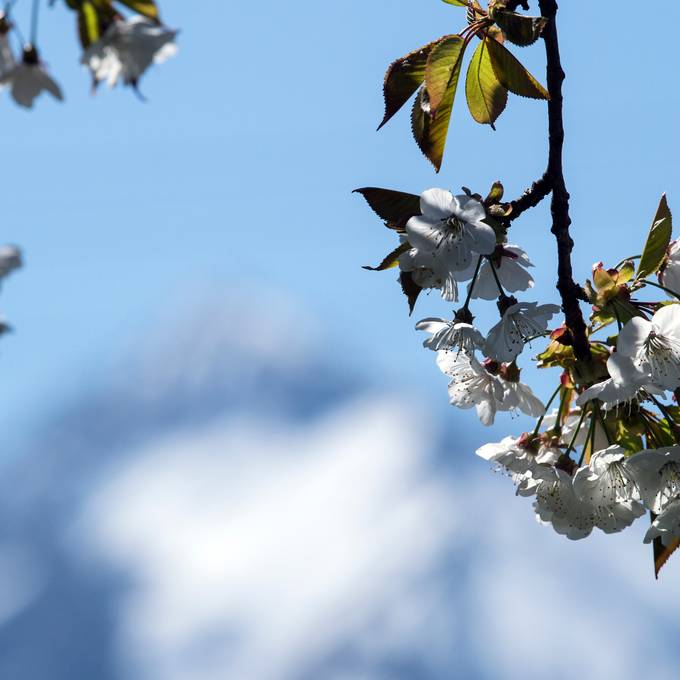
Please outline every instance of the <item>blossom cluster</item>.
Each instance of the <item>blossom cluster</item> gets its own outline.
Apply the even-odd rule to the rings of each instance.
[[[498,242],[496,231],[488,224],[486,211],[482,202],[470,194],[454,195],[445,189],[429,189],[420,196],[420,215],[410,217],[401,240],[410,247],[400,256],[398,263],[401,270],[410,274],[414,282],[422,288],[439,289],[443,298],[450,302],[458,301],[460,283],[468,281],[466,303],[453,319],[428,318],[419,322],[415,327],[432,335],[423,345],[437,352],[437,365],[450,378],[449,395],[451,404],[463,408],[475,407],[482,424],[492,425],[497,411],[519,411],[536,418],[544,412],[544,406],[528,386],[521,382],[516,360],[528,342],[545,335],[550,320],[559,310],[558,305],[521,302],[506,294],[529,290],[535,283],[528,269],[533,266],[524,250],[516,245]],[[484,337],[473,325],[469,306],[473,299],[493,300],[499,298],[500,320]]]
[[[491,425],[499,412],[517,410],[537,420],[533,428],[517,437],[505,437],[500,443],[483,445],[476,453],[512,477],[518,495],[533,498],[536,517],[570,539],[584,538],[597,528],[609,534],[623,530],[649,510],[653,523],[643,539],[667,554],[680,544],[680,407],[676,404],[680,391],[680,242],[671,240],[672,217],[663,197],[642,256],[626,259],[611,269],[598,262],[578,295],[593,308],[586,332],[590,359],[576,357],[571,329],[552,320],[561,310],[557,305],[518,301],[513,294],[532,290],[531,262],[523,248],[507,242],[509,205],[501,203],[502,189],[498,183],[486,200],[468,190],[459,196],[443,189],[428,189],[418,198],[378,189],[361,190],[371,206],[399,236],[400,246],[375,269],[399,268],[401,284],[412,309],[421,290],[436,289],[447,303],[458,303],[466,284],[464,301],[450,319],[430,317],[417,322],[416,329],[429,334],[423,345],[436,353],[436,363],[449,380],[449,403],[463,409],[475,408],[481,423]],[[521,379],[517,360],[527,345],[545,337],[548,346],[536,358],[539,368],[561,368],[559,383],[546,406]],[[476,300],[496,300],[500,319],[485,335],[475,326],[470,305]],[[643,300],[637,298],[641,291],[663,290],[663,299]],[[618,332],[600,340],[596,334],[615,323]],[[546,412],[555,401],[558,407]]]
[[[162,63],[177,52],[175,41],[177,33],[142,15],[133,15],[126,18],[117,12],[112,14],[105,29],[97,40],[84,47],[81,62],[90,72],[94,91],[100,82],[106,82],[110,88],[121,82],[137,90],[140,78],[153,63]],[[12,46],[12,40],[17,32],[15,20],[7,13],[0,13],[0,88],[7,88],[16,104],[25,108],[32,108],[36,99],[45,91],[59,101],[63,99],[62,89],[49,72],[46,64],[42,59],[34,40],[24,44],[21,34],[16,35],[21,47],[16,53]]]

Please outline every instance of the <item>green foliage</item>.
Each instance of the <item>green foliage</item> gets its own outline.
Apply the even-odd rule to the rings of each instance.
[[[510,91],[518,95],[535,99],[550,99],[549,94],[545,89],[514,56],[514,55],[496,40],[489,40],[487,45],[492,66],[499,82]]]
[[[384,81],[385,112],[378,129],[384,126],[407,101],[417,92],[411,115],[411,124],[414,137],[424,155],[432,162],[437,172],[441,167],[452,111],[466,47],[475,38],[482,40],[474,51],[466,76],[466,97],[469,110],[475,122],[492,126],[507,106],[508,91],[533,99],[549,99],[549,93],[502,44],[506,38],[518,45],[529,45],[536,42],[548,21],[541,17],[527,17],[507,10],[504,0],[491,1],[488,13],[475,1],[443,0],[449,4],[468,8],[467,18],[468,26],[459,34],[444,36],[394,61],[387,70]]]
[[[665,194],[663,194],[647,238],[639,264],[636,280],[641,280],[657,272],[663,263],[672,233],[672,217]]]
[[[506,107],[508,95],[508,90],[499,82],[492,65],[487,45],[488,40],[493,42],[493,38],[485,37],[476,48],[468,68],[466,82],[466,97],[469,110],[474,120],[481,124],[488,124],[495,129],[494,123]]]
[[[362,195],[366,200],[371,208],[385,223],[388,228],[401,232],[405,232],[405,225],[409,218],[420,214],[420,197],[409,193],[373,187],[358,188],[354,192]]]
[[[407,241],[401,244],[387,255],[378,266],[374,267],[370,266],[364,266],[361,268],[371,271],[382,271],[397,266],[400,256],[411,248],[410,244]]]
[[[66,5],[77,13],[77,19],[78,33],[82,47],[85,49],[98,40],[116,18],[122,17],[115,7],[112,0],[66,0]],[[118,3],[160,24],[158,10],[155,0],[117,0]]]
[[[461,69],[464,44],[460,36],[450,36],[443,39],[432,52],[426,68],[426,84],[420,90],[414,104],[411,117],[412,131],[415,139],[422,152],[432,163],[438,173],[441,167],[453,105]],[[434,111],[432,106],[429,87],[433,88],[436,97]]]
[[[407,298],[409,309],[409,315],[411,315],[414,309],[417,300],[422,290],[423,289],[414,282],[411,272],[406,272],[402,271],[400,275],[400,283],[404,294]]]
[[[425,87],[429,100],[429,114],[432,118],[436,117],[440,107],[447,95],[448,90],[452,87],[454,92],[454,97],[461,68],[461,64],[466,44],[459,35],[445,36],[433,47],[428,58],[425,71]]]
[[[155,0],[118,0],[120,3],[125,5],[134,11],[152,20],[159,22],[159,12]]]
[[[546,19],[542,17],[529,17],[503,9],[499,9],[491,12],[491,16],[502,30],[509,41],[519,46],[527,46],[533,44],[540,36],[547,23]]]
[[[384,81],[383,89],[385,104],[385,111],[383,119],[378,128],[383,127],[401,108],[412,96],[425,79],[425,70],[428,58],[432,48],[440,41],[435,41],[416,50],[393,62],[387,70]]]

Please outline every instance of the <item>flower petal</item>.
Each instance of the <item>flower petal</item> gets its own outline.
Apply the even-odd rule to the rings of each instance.
[[[496,235],[493,229],[489,226],[483,223],[469,224],[466,226],[465,239],[472,250],[480,254],[491,254],[494,250],[496,246]]]
[[[446,219],[455,213],[456,207],[456,203],[451,192],[447,190],[438,188],[433,188],[427,190],[421,194],[420,201],[420,209],[423,216],[436,220]]]
[[[481,222],[486,216],[486,212],[481,202],[473,198],[463,194],[452,197],[454,206],[453,213],[460,219],[466,222],[473,223]]]
[[[657,332],[667,337],[680,337],[680,304],[671,304],[663,307],[654,314],[652,321],[653,326]]]
[[[633,360],[652,330],[652,323],[640,317],[634,317],[625,324],[619,334],[617,344],[617,351]]]

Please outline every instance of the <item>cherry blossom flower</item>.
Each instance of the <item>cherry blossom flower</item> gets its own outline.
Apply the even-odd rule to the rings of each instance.
[[[661,285],[676,293],[680,293],[680,239],[677,239],[669,244],[667,251],[667,258],[662,269],[658,275],[658,279]]]
[[[573,441],[574,446],[581,446],[585,445],[590,429],[590,418],[586,417],[581,420],[581,408],[576,408],[571,410],[564,420],[560,429],[560,435],[559,442],[567,447]],[[600,421],[596,419],[594,428],[595,450],[605,449],[609,444],[609,441]],[[557,422],[558,409],[554,409],[551,413],[546,415],[543,419],[543,425],[546,430],[553,430]],[[574,440],[574,434],[578,426],[579,429]]]
[[[437,355],[437,363],[440,369],[444,373],[452,378],[449,384],[449,398],[451,404],[463,409],[468,409],[474,407],[482,424],[489,426],[493,424],[496,413],[504,397],[504,390],[500,381],[483,367],[475,357],[461,352],[440,351]]]
[[[535,492],[536,486],[533,473],[537,465],[552,465],[557,462],[560,454],[558,450],[540,445],[537,451],[531,444],[530,437],[524,435],[520,438],[506,437],[499,443],[489,443],[477,449],[476,454],[489,462],[494,464],[500,469],[508,474],[517,488],[517,494],[524,496],[531,495]]]
[[[436,351],[448,349],[461,351],[472,354],[476,348],[483,348],[484,340],[481,334],[473,325],[460,322],[455,319],[451,321],[439,318],[426,318],[416,323],[416,329],[431,333],[431,337],[423,341],[423,346]]]
[[[582,406],[591,400],[596,399],[600,400],[604,409],[609,410],[624,402],[643,400],[649,394],[663,395],[664,391],[653,384],[650,372],[638,367],[630,357],[624,355],[616,351],[607,361],[607,368],[610,378],[594,385],[584,391],[576,400],[577,406]]]
[[[437,289],[441,291],[442,298],[450,302],[454,302],[458,300],[458,282],[454,272],[449,271],[441,273],[436,272],[429,266],[427,266],[423,263],[431,264],[431,256],[421,253],[416,249],[412,249],[402,254],[399,259],[399,266],[402,271],[411,273],[413,281],[421,288],[426,289]]]
[[[580,500],[592,506],[595,525],[606,533],[618,532],[629,526],[637,518],[644,514],[644,508],[638,501],[640,497],[637,484],[631,472],[625,465],[625,451],[622,447],[614,445],[594,453],[588,466],[582,467],[577,471],[573,479],[574,491]]]
[[[534,509],[538,519],[543,523],[549,523],[557,533],[563,535],[572,540],[576,540],[587,537],[592,531],[595,525],[596,518],[592,505],[580,499],[576,494],[572,480],[568,473],[563,470],[552,467],[537,468],[534,473],[538,481],[535,491],[536,499],[534,503]]]
[[[540,417],[545,411],[545,407],[541,400],[536,397],[530,387],[518,381],[509,381],[501,379],[501,384],[504,390],[504,395],[499,410],[518,410],[525,414],[535,418]]]
[[[505,311],[501,320],[489,332],[485,348],[486,355],[500,362],[512,362],[521,352],[526,342],[545,332],[552,317],[560,311],[560,307],[554,304],[522,303],[516,303],[509,306]]]
[[[429,264],[421,263],[447,279],[456,272],[468,278],[472,275],[473,254],[491,254],[496,246],[496,236],[494,230],[483,221],[486,216],[484,206],[477,200],[466,195],[455,196],[447,190],[434,188],[426,191],[420,197],[421,215],[410,218],[406,225],[406,232],[409,243],[421,254],[430,260]]]
[[[106,81],[110,87],[114,87],[121,78],[126,85],[137,87],[140,78],[152,63],[162,63],[178,52],[174,40],[178,32],[158,25],[146,18],[139,16],[134,16],[126,20],[114,20],[101,38],[86,49],[80,62],[90,68],[96,83]]]
[[[634,371],[648,372],[651,378],[651,383],[660,388],[673,390],[680,386],[680,305],[673,304],[664,306],[655,313],[651,321],[636,316],[628,321],[620,332],[617,345],[618,351],[622,356],[632,358]],[[622,381],[635,381],[636,376],[633,370],[625,364],[620,364]]]
[[[488,359],[484,363],[485,369],[497,376],[503,389],[504,395],[499,406],[499,410],[506,411],[514,411],[518,410],[532,417],[539,417],[545,413],[545,408],[543,404],[534,394],[530,387],[520,382],[520,370],[515,363],[505,364],[500,364]]]
[[[471,298],[479,298],[487,300],[495,300],[499,295],[498,284],[492,270],[493,267],[504,290],[508,292],[524,291],[534,286],[534,280],[527,270],[528,267],[533,267],[525,251],[516,245],[497,246],[491,258],[484,260],[480,268]]]
[[[25,108],[32,108],[34,101],[43,91],[48,91],[55,99],[62,101],[63,97],[60,87],[49,75],[40,59],[35,47],[27,45],[24,49],[21,63],[16,64],[0,77],[1,83],[10,85],[12,96],[16,103]]]
[[[662,512],[653,520],[652,525],[646,533],[643,539],[644,543],[650,543],[659,537],[664,545],[668,545],[672,539],[680,538],[680,498],[676,498],[667,504]]]
[[[680,446],[673,446],[659,449],[643,450],[629,457],[625,462],[625,466],[637,485],[642,500],[647,508],[656,514],[661,514],[668,504],[680,497]]]

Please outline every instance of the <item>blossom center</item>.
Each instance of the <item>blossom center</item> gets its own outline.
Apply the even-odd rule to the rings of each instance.
[[[455,242],[460,242],[463,237],[465,227],[465,223],[459,218],[454,215],[452,215],[443,221],[446,228],[448,238]]]
[[[639,359],[646,359],[649,363],[654,374],[665,376],[677,373],[680,368],[680,342],[674,338],[662,335],[652,330],[645,341],[640,353],[642,355]]]

